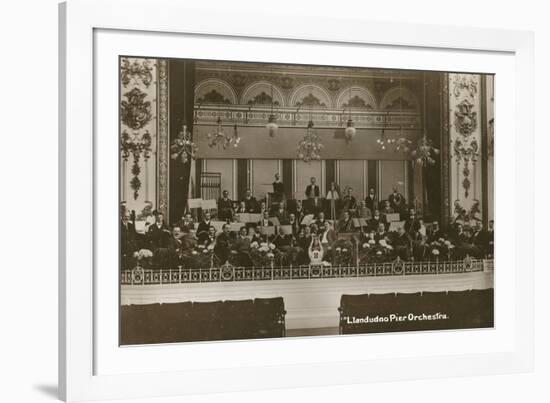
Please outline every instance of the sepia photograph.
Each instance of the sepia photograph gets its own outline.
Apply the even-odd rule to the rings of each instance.
[[[494,327],[494,78],[493,74],[374,68],[120,56],[119,61],[120,152],[118,177],[120,213],[120,346],[150,344],[420,331],[440,331]]]

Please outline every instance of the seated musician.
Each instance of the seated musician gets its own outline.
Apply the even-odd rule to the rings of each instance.
[[[199,244],[205,247],[207,247],[211,245],[215,245],[216,241],[216,230],[214,226],[210,226],[207,232],[203,232],[202,235],[199,236],[198,241]]]
[[[259,244],[263,242],[264,242],[264,238],[261,233],[261,229],[260,225],[257,225],[257,226],[253,228],[253,233],[250,239],[251,243],[256,242]]]
[[[258,225],[263,227],[268,226],[273,226],[273,224],[269,219],[269,212],[265,210],[260,221],[258,224]]]
[[[309,227],[312,235],[319,235],[320,228],[319,227],[317,224],[318,223],[312,222]]]
[[[389,200],[385,200],[382,208],[381,213],[385,215],[387,214],[391,214],[395,213],[395,211],[391,206],[391,204]]]
[[[429,234],[428,235],[427,242],[430,243],[438,241],[441,239],[446,240],[447,236],[444,232],[440,229],[438,221],[433,221],[432,226],[432,227]]]
[[[415,232],[420,230],[420,222],[416,215],[416,210],[411,208],[409,211],[409,216],[405,222],[405,230],[407,233],[411,235]]]
[[[338,205],[340,198],[339,190],[334,182],[331,182],[329,190],[327,191],[326,198],[327,203],[326,210],[328,216],[332,219],[336,219],[337,215]]]
[[[190,212],[186,212],[178,222],[176,225],[180,228],[183,233],[189,233],[190,231],[195,229],[195,224],[193,220],[192,216]]]
[[[387,199],[388,199],[391,208],[396,212],[402,213],[405,209],[406,208],[406,204],[405,199],[403,195],[397,191],[397,186],[396,188],[394,185],[392,194],[389,195]]]
[[[331,225],[330,222],[326,221],[325,220],[323,229],[320,235],[321,244],[324,250],[324,257],[328,257],[329,253],[332,249],[332,245],[336,240],[336,234]]]
[[[342,202],[342,208],[344,212],[348,211],[349,212],[351,216],[356,216],[355,215],[357,208],[357,202],[354,196],[353,195],[353,188],[349,187],[348,187],[345,195]]]
[[[299,222],[296,220],[296,216],[294,213],[290,213],[289,215],[289,219],[287,225],[290,225],[292,228],[292,232],[295,237],[298,234],[300,226]]]
[[[262,201],[260,204],[260,206],[258,212],[263,216],[265,212],[268,212],[267,206],[265,201]]]
[[[398,227],[397,235],[393,241],[393,247],[396,254],[403,260],[409,260],[411,255],[412,247],[412,241],[409,235],[405,230],[403,226]]]
[[[368,229],[372,231],[377,231],[379,227],[379,224],[382,223],[386,226],[386,222],[385,220],[380,214],[379,210],[375,209],[373,215],[373,216],[368,222]]]
[[[486,249],[487,239],[487,232],[483,229],[483,225],[481,221],[476,221],[474,232],[472,236],[472,242],[475,247],[478,248],[480,257],[486,254],[487,247]]]
[[[274,215],[279,221],[281,225],[287,225],[289,220],[289,217],[287,212],[285,208],[285,202],[280,202],[278,208]]]
[[[363,218],[368,221],[372,218],[372,212],[366,205],[365,201],[361,200],[359,203],[357,210],[357,214],[358,218]]]
[[[377,204],[377,202],[375,194],[375,190],[374,188],[370,188],[368,194],[365,199],[365,206],[372,212],[379,207]]]
[[[169,252],[169,258],[171,266],[177,266],[182,264],[182,260],[183,254],[185,250],[185,246],[182,240],[183,234],[181,228],[176,224],[172,229],[172,235],[168,241],[167,248]]]
[[[242,207],[242,202],[244,202],[245,210],[246,213],[256,213],[258,210],[258,204],[256,198],[253,197],[250,189],[247,189],[246,192],[244,199],[241,202],[241,206],[239,207]]]
[[[251,266],[252,264],[249,254],[250,248],[251,240],[248,235],[246,226],[242,226],[239,231],[237,237],[231,246],[231,252],[235,259],[235,264],[242,266]]]
[[[211,226],[211,215],[209,211],[205,211],[203,215],[204,216],[203,221],[201,221],[198,225],[196,232],[196,234],[199,240],[204,239],[205,236],[207,236]]]
[[[297,200],[296,203],[296,209],[294,213],[297,221],[298,225],[301,225],[301,223],[306,214],[304,208],[303,210],[303,205],[301,200]]]
[[[380,222],[376,231],[375,238],[376,242],[379,243],[379,241],[383,239],[386,240],[388,239],[388,234],[386,231],[386,227],[384,223],[382,222]]]
[[[338,231],[338,232],[342,232],[347,233],[353,232],[354,227],[352,218],[349,211],[344,211],[342,220],[339,222]]]
[[[230,232],[230,228],[229,224],[224,224],[222,228],[222,233],[217,236],[215,243],[214,252],[220,264],[224,264],[228,259],[233,240],[232,236]]]
[[[293,246],[295,239],[293,234],[284,234],[280,232],[279,232],[275,238],[273,242],[277,248],[278,249],[282,251],[286,251]]]
[[[218,201],[218,217],[220,221],[232,221],[233,217],[233,201],[229,199],[228,194],[229,194],[227,190],[223,190],[222,197]]]
[[[155,219],[155,223],[149,226],[147,234],[147,239],[150,246],[153,251],[159,248],[164,248],[168,239],[170,236],[171,232],[168,227],[164,222],[164,218],[163,213],[157,212]]]
[[[121,221],[120,235],[121,243],[121,249],[123,257],[131,256],[136,248],[135,241],[136,241],[137,233],[135,229],[135,225],[130,221],[130,215],[126,211],[122,212]]]
[[[327,222],[325,218],[325,213],[322,211],[321,210],[318,214],[318,218],[315,220],[315,224],[317,224],[317,227],[322,229],[323,228],[325,227],[325,223]]]
[[[246,205],[244,201],[240,201],[238,206],[235,210],[235,215],[246,213],[248,213],[248,211],[246,207]]]

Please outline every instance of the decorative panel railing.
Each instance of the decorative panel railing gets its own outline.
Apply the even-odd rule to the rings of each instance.
[[[121,271],[121,285],[151,285],[222,282],[318,279],[324,279],[364,277],[427,275],[440,275],[489,271],[493,271],[493,260],[467,259],[462,260],[437,262],[433,261],[412,262],[398,260],[387,263],[377,263],[355,266],[330,266],[322,265],[271,267],[240,267],[227,264],[220,267],[208,268],[186,268],[182,267],[170,268],[159,268],[151,269],[138,267]]]

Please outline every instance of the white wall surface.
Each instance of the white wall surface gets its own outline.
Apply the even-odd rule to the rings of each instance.
[[[57,65],[57,0],[20,0],[2,2],[0,16],[0,77],[2,81],[1,111],[3,148],[0,163],[2,190],[0,201],[2,221],[0,301],[2,322],[0,334],[0,401],[33,403],[55,401],[57,374]],[[548,201],[550,197],[547,175],[547,151],[550,146],[547,126],[550,60],[550,26],[545,2],[534,0],[515,2],[464,0],[459,2],[434,0],[376,2],[343,0],[338,2],[278,0],[269,8],[275,13],[281,10],[297,14],[339,18],[362,16],[374,20],[387,20],[419,23],[465,25],[534,30],[536,34],[536,129],[538,133],[536,148],[537,180],[537,245],[538,262],[536,288],[537,323],[536,336],[536,371],[530,374],[372,384],[355,386],[242,393],[219,396],[186,398],[184,402],[333,402],[337,401],[432,402],[548,402],[547,382],[550,377],[550,328],[548,319],[550,272],[542,256],[548,241]],[[217,13],[227,9],[263,9],[267,3],[254,1],[204,1],[191,3],[196,7],[214,7]],[[181,402],[182,398],[140,400],[140,402]],[[284,30],[284,23],[274,18],[269,23],[277,23]]]

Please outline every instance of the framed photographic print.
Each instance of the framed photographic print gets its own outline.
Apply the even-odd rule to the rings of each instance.
[[[528,207],[532,201],[532,34],[521,32],[333,20],[285,15],[285,35],[261,23],[263,15],[235,13],[229,26],[226,16],[189,9],[168,1],[111,2],[74,0],[60,5],[60,102],[60,198],[61,202],[60,327],[60,390],[65,400],[162,396],[279,387],[326,385],[439,376],[525,371],[532,367],[533,213]],[[335,31],[321,29],[329,23]]]

